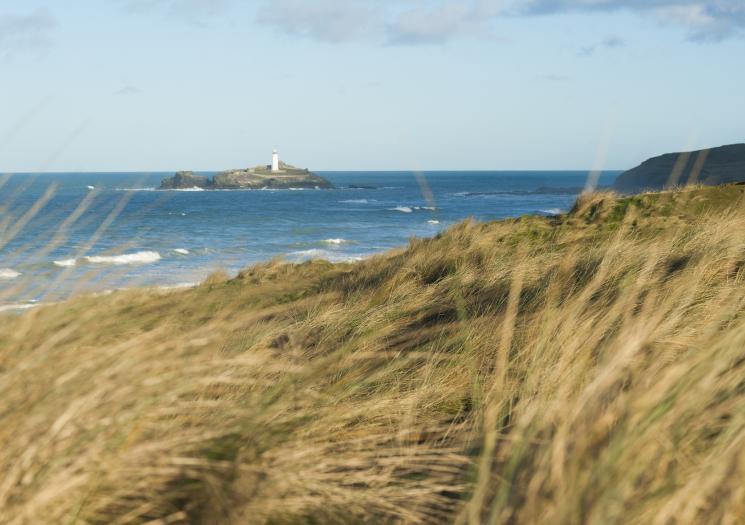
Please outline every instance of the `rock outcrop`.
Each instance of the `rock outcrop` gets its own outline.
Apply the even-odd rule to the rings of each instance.
[[[694,184],[715,185],[736,182],[745,182],[745,144],[736,144],[691,152],[671,153],[649,159],[637,167],[621,174],[614,183],[614,190],[624,193],[636,193],[648,190],[659,190],[664,188]]]
[[[188,189],[196,187],[206,189],[265,189],[315,188],[328,189],[333,187],[329,181],[311,172],[307,169],[297,168],[281,161],[279,171],[273,172],[269,166],[259,166],[252,168],[222,171],[212,178],[196,175],[192,172],[180,172],[162,181],[159,189]]]
[[[167,178],[162,181],[159,189],[179,189],[202,188],[208,187],[211,183],[211,181],[208,177],[196,175],[190,171],[182,171],[176,173],[174,176]]]

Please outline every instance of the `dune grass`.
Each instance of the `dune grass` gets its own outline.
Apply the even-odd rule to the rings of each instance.
[[[133,290],[79,298],[0,320],[0,524],[24,524],[461,523],[740,523],[745,521],[745,311],[745,186],[697,188],[625,198],[603,193],[582,197],[570,214],[552,218],[528,217],[485,224],[467,221],[432,239],[413,239],[408,247],[354,264],[269,262],[246,270],[233,279],[218,273],[196,288],[176,291]]]

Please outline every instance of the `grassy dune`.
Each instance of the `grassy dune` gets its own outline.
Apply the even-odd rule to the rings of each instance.
[[[349,265],[318,262],[295,265],[273,262],[247,269],[234,280],[216,274],[195,289],[167,292],[137,290],[77,299],[0,320],[0,524],[28,524],[463,523],[743,523],[745,509],[745,186],[686,189],[623,199],[603,194],[583,197],[571,214],[557,218],[528,217],[486,224],[465,221],[432,240],[412,240],[408,248]]]

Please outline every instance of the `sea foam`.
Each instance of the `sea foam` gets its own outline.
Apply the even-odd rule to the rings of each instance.
[[[82,262],[97,264],[125,265],[130,264],[144,264],[153,263],[158,261],[162,258],[159,253],[154,251],[141,251],[135,253],[105,256],[86,256],[80,259],[69,259],[54,261],[54,264],[59,267],[73,267]]]
[[[363,258],[359,256],[346,255],[321,249],[310,249],[299,251],[288,253],[288,258],[293,261],[322,260],[326,260],[330,262],[352,262],[361,261]]]
[[[182,248],[177,248],[173,249],[174,252],[183,255],[187,255],[190,253],[189,250]]]
[[[156,289],[163,291],[167,291],[183,289],[192,288],[199,286],[199,282],[185,282],[181,283],[166,285],[157,286]]]
[[[142,251],[136,253],[106,256],[88,256],[84,258],[90,263],[97,264],[111,264],[115,265],[136,264],[143,264],[156,262],[161,259],[160,253],[153,251]]]
[[[73,267],[77,264],[77,260],[75,259],[65,259],[63,260],[57,260],[53,261],[53,265],[60,267]]]
[[[39,306],[39,304],[35,303],[19,303],[17,304],[12,304],[0,305],[0,312],[15,311],[25,310]]]
[[[0,268],[0,280],[9,280],[14,279],[22,275],[21,273],[9,268]]]
[[[332,239],[327,239],[323,241],[324,243],[334,245],[339,245],[344,244],[350,242],[345,239],[339,238],[330,238]]]
[[[432,211],[436,211],[437,208],[432,206],[398,206],[394,208],[390,208],[391,211],[398,211],[404,213],[411,213],[415,211],[425,210]]]

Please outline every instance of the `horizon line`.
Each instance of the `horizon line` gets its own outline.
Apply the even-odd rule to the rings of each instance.
[[[565,173],[572,172],[620,172],[627,171],[627,169],[612,169],[608,168],[597,170],[589,168],[563,169],[537,168],[528,169],[492,168],[470,169],[455,169],[440,168],[436,169],[324,169],[308,170],[313,173],[432,173],[454,172],[463,173],[486,173],[511,172],[526,173],[549,172]],[[18,171],[0,170],[0,176],[56,174],[128,174],[132,173],[143,174],[150,174],[173,173],[188,171],[196,173],[217,173],[241,168],[215,169],[185,170],[181,169],[171,170],[54,170]]]

